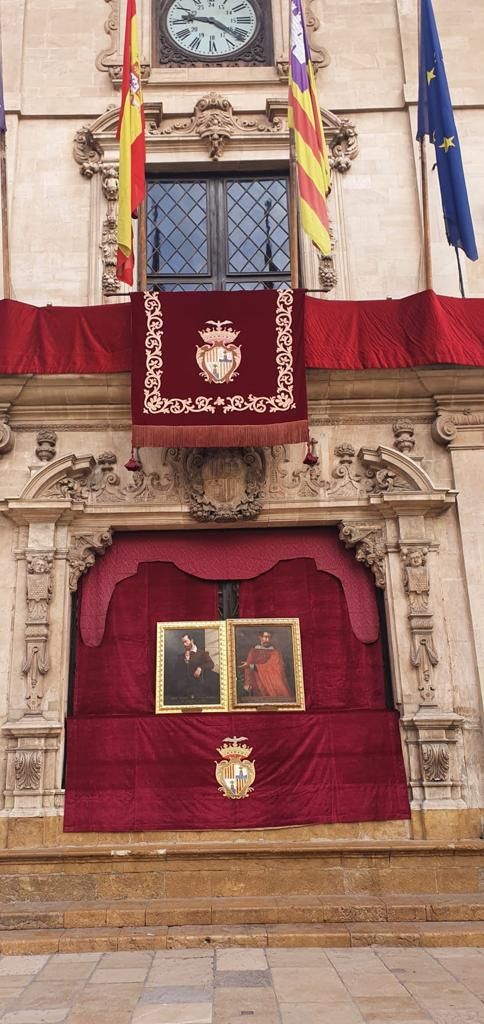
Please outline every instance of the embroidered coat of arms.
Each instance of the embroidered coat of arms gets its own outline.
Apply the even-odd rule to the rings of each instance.
[[[238,376],[237,370],[242,359],[241,346],[234,344],[240,332],[234,329],[231,321],[214,321],[208,320],[203,330],[198,332],[205,343],[202,347],[197,345],[196,360],[201,372],[200,376],[209,383],[224,384],[229,382]]]
[[[248,746],[246,737],[224,738],[223,744],[217,750],[224,760],[216,763],[215,773],[220,792],[226,797],[233,799],[245,798],[253,791],[252,786],[256,773],[254,761],[247,760],[252,752],[252,747]]]

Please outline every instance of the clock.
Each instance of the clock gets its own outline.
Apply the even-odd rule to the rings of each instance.
[[[201,66],[220,65],[237,65],[269,63],[268,36],[268,12],[263,17],[258,0],[164,0],[160,9],[161,17],[160,64]],[[269,0],[263,0],[263,7],[270,8]]]

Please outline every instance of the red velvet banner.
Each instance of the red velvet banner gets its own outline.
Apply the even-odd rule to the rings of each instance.
[[[190,292],[181,296],[175,293],[139,293],[131,295],[133,360],[132,369],[132,437],[134,446],[226,446],[271,445],[304,441],[308,436],[306,390],[304,367],[304,295],[299,290],[250,292]]]
[[[401,819],[410,817],[397,714],[393,711],[357,711],[317,713],[169,715],[138,717],[92,717],[68,721],[67,737],[68,753],[64,831],[112,831],[263,828],[311,823]],[[252,792],[246,799],[232,800],[218,792],[214,763],[221,760],[217,750],[226,737],[243,736],[248,739],[257,772]]]
[[[484,299],[458,299],[426,291],[396,300],[332,301],[305,296],[305,362],[307,368],[343,369],[393,368],[445,364],[484,366]],[[130,302],[88,307],[37,307],[11,300],[0,300],[0,374],[89,374],[127,372],[132,368]],[[174,297],[180,310],[184,308],[187,296],[185,292]],[[250,305],[259,292],[242,292],[245,302]]]

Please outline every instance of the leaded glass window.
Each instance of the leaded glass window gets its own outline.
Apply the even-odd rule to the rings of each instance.
[[[290,259],[288,209],[288,176],[280,175],[166,178],[148,180],[146,224],[147,249],[146,258],[148,288],[173,291],[221,289],[225,290],[275,288],[288,287],[290,283]]]

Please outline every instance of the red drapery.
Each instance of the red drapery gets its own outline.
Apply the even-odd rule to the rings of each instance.
[[[289,530],[282,529],[262,530],[218,530],[214,532],[184,532],[182,541],[178,532],[165,532],[117,535],[111,548],[96,562],[83,582],[80,618],[81,636],[86,645],[97,646],[102,642],[107,612],[114,589],[119,582],[137,572],[139,564],[145,561],[171,562],[184,572],[204,580],[247,579],[264,573],[278,562],[285,559],[312,558],[317,567],[337,577],[343,587],[353,632],[362,642],[371,643],[377,639],[379,626],[375,603],[373,578],[368,570],[354,559],[354,554],[344,548],[333,529],[297,528]]]
[[[307,368],[354,369],[408,367],[447,363],[481,367],[484,362],[484,299],[458,299],[425,291],[405,298],[392,300],[340,301],[322,300],[305,296],[305,362]],[[14,300],[1,300],[0,305],[0,374],[29,374],[110,373],[131,371],[130,304],[122,302],[106,306],[37,308]],[[182,309],[185,296],[181,293],[178,297]],[[244,293],[246,301],[251,302],[251,293]]]
[[[155,621],[217,618],[217,586],[214,580],[197,579],[166,563],[143,561],[137,573],[117,583],[110,603],[104,637],[99,648],[87,647],[78,636],[74,713],[68,724],[65,830],[105,831],[269,827],[302,823],[403,818],[409,814],[397,715],[386,709],[381,642],[364,643],[353,634],[342,585],[335,576],[317,569],[312,558],[282,560],[256,578],[243,580],[239,588],[242,616],[293,615],[300,617],[307,711],[300,713],[233,713],[154,716]],[[254,793],[246,801],[232,801],[218,794],[214,771],[218,748],[226,736],[247,735],[257,765]]]

